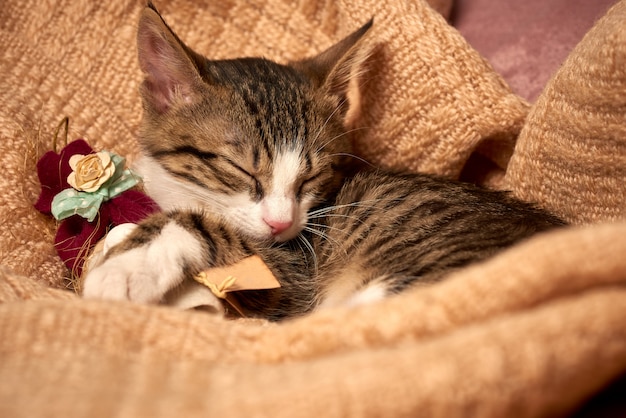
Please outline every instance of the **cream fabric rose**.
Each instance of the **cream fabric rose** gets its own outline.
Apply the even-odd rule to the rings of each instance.
[[[69,164],[73,171],[67,178],[67,182],[76,190],[88,192],[95,192],[115,173],[115,166],[110,155],[106,152],[102,151],[97,153],[86,155],[77,154],[70,157]]]

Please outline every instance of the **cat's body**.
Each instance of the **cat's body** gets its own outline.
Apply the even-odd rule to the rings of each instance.
[[[367,55],[358,44],[371,22],[317,57],[287,66],[256,58],[210,62],[189,49],[169,29],[151,5],[142,14],[138,35],[140,64],[146,75],[142,90],[145,111],[141,139],[144,156],[141,165],[148,191],[166,211],[145,220],[127,240],[111,250],[103,264],[88,274],[84,290],[85,296],[155,303],[184,280],[208,267],[230,265],[249,255],[260,255],[282,284],[280,289],[240,292],[237,299],[248,314],[276,320],[301,315],[317,307],[366,303],[408,288],[440,279],[452,270],[484,258],[535,233],[563,224],[558,218],[500,193],[421,174],[393,174],[375,170],[358,174],[342,182],[350,148],[344,124],[348,106],[348,87]]]

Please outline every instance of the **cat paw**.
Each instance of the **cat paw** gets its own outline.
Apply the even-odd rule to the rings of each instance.
[[[115,300],[129,300],[142,303],[157,303],[169,289],[161,283],[159,287],[159,282],[175,281],[176,274],[165,277],[154,265],[150,266],[148,251],[142,248],[129,251],[109,259],[101,265],[90,271],[85,280],[83,290],[84,298]]]
[[[128,300],[141,303],[159,303],[169,291],[179,285],[185,277],[185,266],[192,265],[202,259],[202,246],[192,234],[177,224],[171,222],[164,226],[157,236],[145,244],[117,254],[107,258],[103,263],[91,269],[88,273],[83,285],[83,297],[94,299],[119,300]]]

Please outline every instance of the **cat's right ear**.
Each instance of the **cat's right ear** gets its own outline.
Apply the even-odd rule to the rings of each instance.
[[[199,56],[186,46],[169,27],[162,18],[150,1],[141,14],[138,26],[137,37],[138,55],[140,68],[145,74],[145,78],[142,84],[141,91],[145,104],[151,109],[160,114],[164,113],[171,107],[179,103],[190,103],[195,100],[197,88],[201,80],[198,69]]]

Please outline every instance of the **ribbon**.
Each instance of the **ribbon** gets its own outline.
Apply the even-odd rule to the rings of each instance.
[[[52,215],[59,221],[74,215],[79,215],[91,222],[95,219],[102,203],[113,198],[130,189],[136,185],[141,181],[141,177],[132,172],[130,169],[124,169],[125,159],[115,154],[110,153],[111,159],[115,166],[115,171],[111,178],[101,185],[97,191],[91,192],[78,191],[72,188],[65,189],[53,197],[51,208]]]

